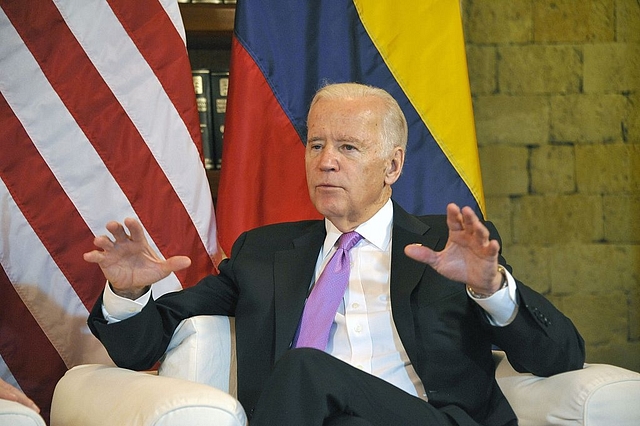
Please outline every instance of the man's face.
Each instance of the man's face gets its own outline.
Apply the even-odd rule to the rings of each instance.
[[[307,182],[311,200],[318,211],[330,220],[343,232],[353,229],[371,217],[381,208],[391,195],[390,185],[398,179],[404,158],[404,153],[401,148],[396,148],[391,154],[383,152],[380,130],[383,107],[382,101],[374,97],[349,100],[335,100],[323,99],[314,104],[308,116],[308,135],[305,156]]]

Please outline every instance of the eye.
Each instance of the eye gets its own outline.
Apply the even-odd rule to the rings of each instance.
[[[316,141],[307,141],[307,149],[310,150],[319,150],[322,148],[322,144],[320,142]]]
[[[343,150],[348,151],[355,151],[357,149],[354,145],[348,144],[343,144],[342,147]]]

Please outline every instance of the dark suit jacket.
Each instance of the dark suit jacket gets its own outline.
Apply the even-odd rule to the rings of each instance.
[[[519,311],[514,321],[506,327],[492,327],[477,304],[468,297],[463,284],[446,279],[430,267],[407,258],[402,251],[407,244],[420,243],[440,251],[445,245],[448,234],[445,216],[414,217],[394,203],[391,285],[391,300],[393,316],[400,337],[411,361],[426,389],[430,403],[451,415],[461,424],[501,425],[514,422],[515,416],[495,382],[491,350],[493,344],[503,349],[516,369],[544,376],[581,368],[584,361],[584,343],[571,322],[538,293],[518,281]],[[195,286],[179,292],[168,294],[147,305],[141,313],[123,322],[107,325],[100,310],[102,299],[98,300],[89,318],[90,329],[103,343],[114,361],[120,366],[135,369],[148,369],[162,356],[175,328],[182,319],[195,315],[212,314],[236,316],[238,391],[239,399],[250,416],[273,365],[289,348],[296,331],[325,232],[323,221],[304,221],[263,227],[242,234],[234,245],[231,257],[220,265],[220,275],[207,277]],[[493,238],[500,239],[492,225],[487,223]],[[499,262],[510,269],[501,256]]]

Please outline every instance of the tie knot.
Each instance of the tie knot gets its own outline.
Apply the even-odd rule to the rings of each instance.
[[[356,245],[362,238],[360,234],[354,231],[350,231],[352,232],[345,233],[341,235],[338,241],[339,245],[338,248],[343,250],[348,251]]]

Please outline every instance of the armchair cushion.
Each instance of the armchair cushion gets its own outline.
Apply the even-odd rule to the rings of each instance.
[[[546,378],[515,372],[503,352],[493,352],[497,362],[496,377],[500,387],[515,411],[521,426],[533,425],[600,426],[614,425],[619,426],[632,426],[640,424],[640,374],[632,371],[610,365],[600,364],[586,364],[584,369],[560,374]]]

